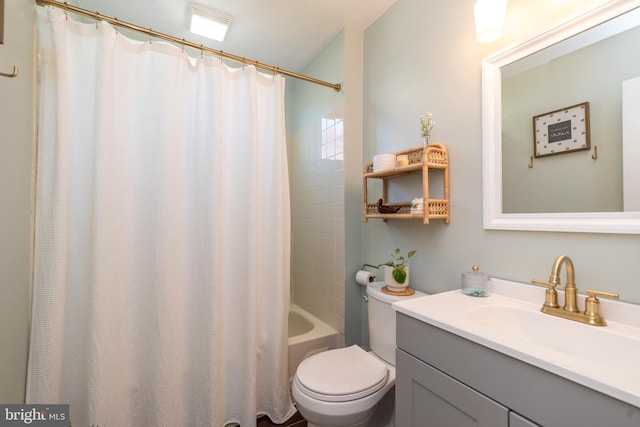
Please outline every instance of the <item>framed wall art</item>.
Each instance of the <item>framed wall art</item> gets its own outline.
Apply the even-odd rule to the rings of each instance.
[[[589,105],[589,101],[579,104],[539,115],[533,117],[534,147],[534,157],[540,157],[566,153],[583,150],[590,150]]]

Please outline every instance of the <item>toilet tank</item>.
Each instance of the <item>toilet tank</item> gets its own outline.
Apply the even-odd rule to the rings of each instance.
[[[385,286],[384,282],[374,282],[367,285],[368,305],[369,339],[371,349],[378,357],[395,366],[396,330],[396,314],[391,305],[392,303],[418,297],[424,296],[426,294],[416,291],[414,295],[408,296],[396,296],[387,294],[382,292],[381,288]]]

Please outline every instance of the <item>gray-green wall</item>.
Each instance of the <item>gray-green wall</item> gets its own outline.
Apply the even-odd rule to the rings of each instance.
[[[370,221],[362,226],[362,262],[383,263],[395,247],[418,250],[412,263],[411,281],[414,288],[431,293],[454,289],[459,286],[461,273],[477,263],[482,270],[496,277],[528,283],[532,278],[547,279],[555,257],[562,254],[570,255],[575,264],[577,285],[580,290],[597,289],[620,293],[620,299],[640,304],[640,285],[633,267],[640,257],[640,236],[604,234],[533,232],[483,230],[482,159],[481,61],[498,50],[526,39],[560,22],[578,9],[598,2],[569,2],[556,8],[548,2],[510,0],[503,36],[495,42],[481,44],[476,41],[474,29],[473,1],[398,0],[396,4],[365,31],[364,102],[364,158],[367,162],[376,154],[420,145],[418,134],[418,116],[428,111],[433,113],[436,123],[431,141],[445,143],[450,152],[451,225],[435,220],[428,226],[416,221]]]
[[[14,65],[19,67],[19,75],[14,78],[0,78],[0,403],[19,403],[24,401],[28,340],[31,222],[31,195],[34,124],[34,51],[33,46],[34,0],[9,0],[5,2],[4,45],[0,45],[0,72],[10,73]]]

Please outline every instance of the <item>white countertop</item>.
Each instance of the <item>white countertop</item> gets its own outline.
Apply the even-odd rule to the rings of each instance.
[[[546,288],[498,279],[492,279],[492,295],[480,298],[465,295],[459,290],[446,292],[394,303],[393,308],[397,311],[512,357],[563,377],[640,408],[640,305],[601,299],[601,313],[609,325],[603,327],[593,326],[541,313]],[[578,308],[584,311],[584,295],[579,295]],[[560,306],[564,300],[564,294],[558,290]]]

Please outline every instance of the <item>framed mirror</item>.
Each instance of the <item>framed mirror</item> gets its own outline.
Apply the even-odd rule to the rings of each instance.
[[[640,171],[640,124],[640,57],[637,53],[640,45],[640,0],[611,0],[521,44],[501,51],[484,60],[482,68],[483,112],[483,211],[484,229],[640,234]]]
[[[3,44],[4,30],[4,0],[0,0],[0,44]]]

